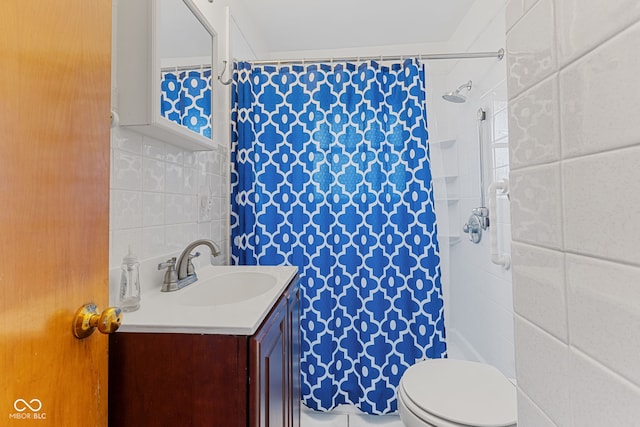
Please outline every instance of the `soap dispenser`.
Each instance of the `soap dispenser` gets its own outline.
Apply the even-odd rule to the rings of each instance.
[[[119,300],[119,305],[123,312],[129,312],[137,310],[140,306],[140,290],[139,267],[139,263],[136,255],[131,250],[129,246],[128,253],[123,259],[121,267],[122,271],[121,278]]]

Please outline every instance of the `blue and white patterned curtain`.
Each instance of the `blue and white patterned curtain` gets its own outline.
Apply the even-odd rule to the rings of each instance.
[[[209,138],[211,137],[211,95],[212,91],[211,80],[211,68],[174,71],[162,71],[161,76],[161,116],[184,126],[197,133]]]
[[[328,410],[347,402],[370,414],[383,414],[397,410],[396,389],[403,371],[420,359],[446,357],[440,265],[427,139],[423,65],[416,60],[409,60],[386,67],[374,62],[358,64],[349,63],[282,67],[236,64],[232,100],[232,260],[238,265],[298,265],[301,277],[302,389],[304,403],[315,410]]]

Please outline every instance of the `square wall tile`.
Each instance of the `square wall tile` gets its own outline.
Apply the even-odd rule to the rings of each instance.
[[[192,168],[196,168],[197,166],[197,152],[196,152],[187,151],[183,152],[183,164],[185,167]]]
[[[524,7],[523,0],[508,0],[505,10],[505,18],[506,30],[509,31],[513,26],[523,15],[524,11]]]
[[[638,100],[640,96],[640,90],[637,84],[638,75],[640,75],[640,55],[634,54],[640,39],[640,23],[626,30],[584,57],[569,66],[560,73],[560,93],[562,120],[562,134],[563,154],[565,158],[637,144],[640,140],[640,120],[638,120]]]
[[[516,23],[508,33],[507,42],[508,85],[510,99],[549,75],[557,69],[555,35],[552,0],[540,0]]]
[[[198,183],[197,185],[198,174],[195,169],[184,167],[184,193],[193,195],[197,194],[198,190]]]
[[[513,279],[514,295],[514,308],[517,313],[553,335],[563,342],[568,343],[565,281],[564,276],[564,253],[514,242],[512,246]]]
[[[216,220],[211,222],[211,237],[214,241],[218,242],[222,241],[225,236],[222,231],[227,229],[226,222],[226,220]]]
[[[570,426],[570,414],[565,405],[570,401],[569,384],[569,347],[541,329],[519,316],[516,316],[515,326],[516,336],[516,364],[518,387],[538,406],[544,409],[547,415],[559,426]]]
[[[165,238],[165,229],[162,225],[157,227],[146,227],[142,229],[142,251],[140,255],[143,259],[153,258],[168,253]]]
[[[185,183],[184,170],[183,166],[175,163],[166,162],[165,165],[165,191],[169,193],[185,193]]]
[[[638,426],[640,419],[640,389],[597,363],[580,352],[572,351],[571,356],[571,384],[573,425],[582,427],[597,426]]]
[[[493,129],[493,141],[498,142],[509,136],[508,121],[508,112],[506,108],[494,112],[492,120],[493,124],[492,131]]]
[[[517,427],[557,427],[544,413],[538,406],[534,403],[520,390],[518,390],[517,402],[518,404],[518,418]]]
[[[510,180],[512,240],[557,249],[561,249],[563,244],[562,233],[562,210],[560,193],[561,189],[560,180],[560,166],[558,162],[550,165],[538,166],[512,171]]]
[[[566,161],[563,163],[562,170],[566,249],[578,253],[636,264],[640,264],[640,229],[637,225],[637,220],[640,216],[640,158],[640,146],[627,149],[613,151]]]
[[[509,165],[509,148],[506,146],[497,146],[492,149],[493,155],[493,165],[495,168],[508,167]]]
[[[170,144],[166,144],[164,152],[164,160],[170,163],[178,164],[182,166],[184,163],[184,153],[182,149],[176,146]]]
[[[197,208],[197,197],[190,195],[170,194],[166,194],[165,199],[165,224],[175,224],[191,222],[196,222],[198,213]]]
[[[557,81],[557,75],[555,74],[548,79],[528,90],[512,101],[509,109],[510,155],[510,169],[516,169],[533,165],[553,162],[560,160],[560,140],[559,107]]]
[[[558,37],[558,47],[560,62],[564,64],[593,48],[618,32],[640,19],[640,3],[636,0],[561,0],[556,2]]]
[[[143,138],[141,134],[119,127],[111,128],[111,148],[120,150],[139,155],[142,155],[143,149]]]
[[[118,230],[129,228],[138,228],[142,226],[142,193],[137,191],[115,190],[110,191],[110,203],[111,225],[113,229]]]
[[[142,186],[145,191],[156,191],[158,192],[165,191],[165,170],[163,161],[146,158],[143,158],[143,177]]]
[[[569,323],[571,334],[571,344],[634,383],[640,386],[640,359],[639,355],[640,343],[640,288],[640,268],[572,255],[567,255],[567,272],[569,311]]]
[[[165,199],[165,194],[161,193],[143,192],[143,221],[142,225],[145,227],[163,225],[165,217],[164,213]]]
[[[195,240],[198,236],[198,225],[195,223],[186,223],[182,224],[165,225],[165,239],[166,251],[167,253],[174,252],[178,252],[183,250],[187,244]]]
[[[159,160],[164,160],[167,144],[153,138],[145,136],[143,136],[143,155],[147,158]]]
[[[131,190],[140,190],[142,187],[142,156],[119,150],[113,150],[112,153],[111,176],[111,188]]]
[[[216,242],[216,243],[220,241],[212,238],[212,222],[201,222],[203,223],[198,223],[198,235],[204,238],[212,239],[213,240]]]

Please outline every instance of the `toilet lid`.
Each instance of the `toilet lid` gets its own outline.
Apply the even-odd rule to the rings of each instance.
[[[490,365],[454,359],[429,359],[411,366],[402,377],[401,386],[405,395],[419,408],[438,417],[458,424],[482,427],[502,427],[516,425],[517,415],[516,390],[514,385],[499,371]]]

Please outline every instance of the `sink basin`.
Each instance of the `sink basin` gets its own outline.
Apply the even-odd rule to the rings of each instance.
[[[207,279],[198,282],[181,291],[182,293],[179,298],[179,304],[189,306],[211,306],[231,304],[237,303],[251,299],[261,295],[267,292],[277,284],[277,278],[269,274],[260,272],[248,272],[235,272],[217,275]]]

